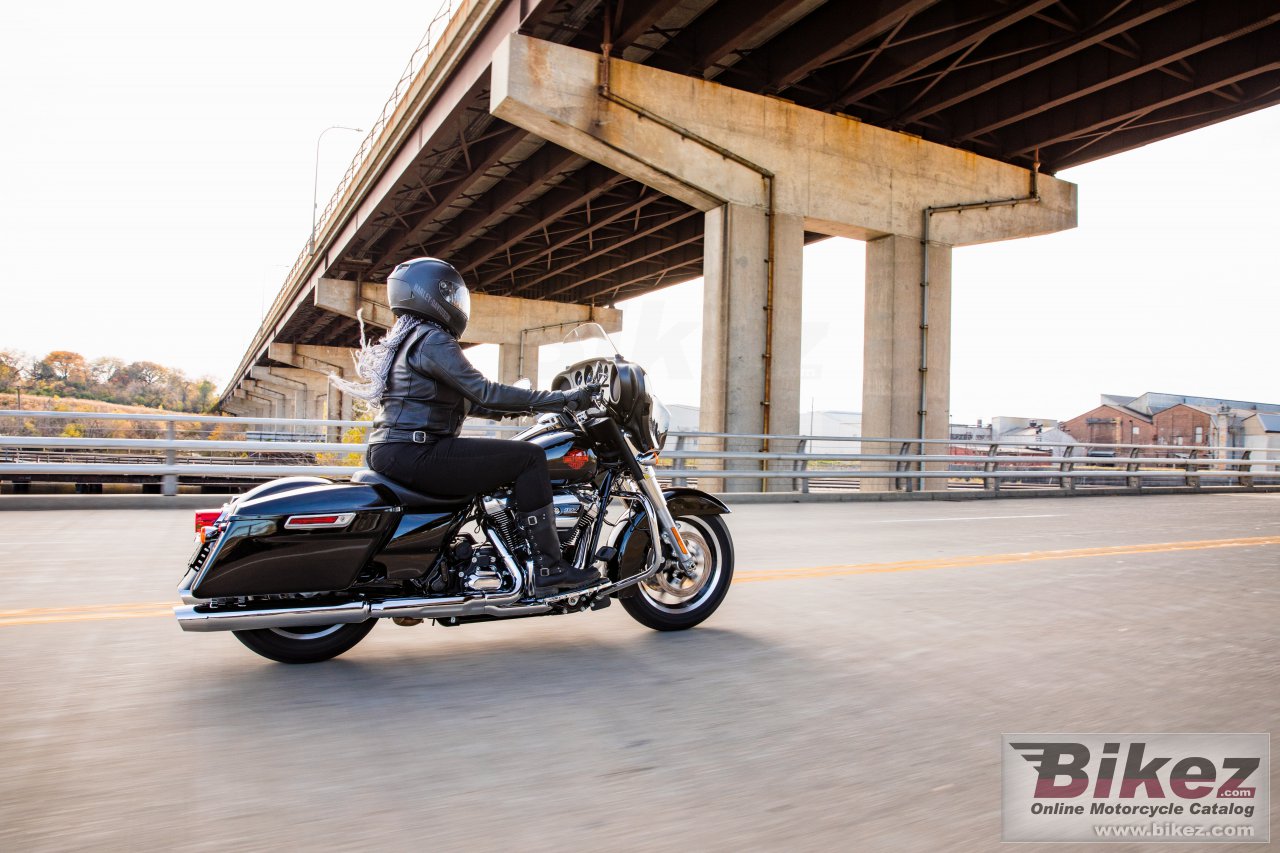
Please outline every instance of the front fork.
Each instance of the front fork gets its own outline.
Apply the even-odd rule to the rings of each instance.
[[[656,454],[636,454],[643,475],[638,484],[651,506],[650,527],[652,537],[655,532],[659,538],[654,541],[664,541],[680,568],[681,572],[687,573],[695,567],[694,557],[690,554],[671,514],[657,479],[653,461]]]

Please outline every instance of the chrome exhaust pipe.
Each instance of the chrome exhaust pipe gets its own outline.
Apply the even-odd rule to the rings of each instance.
[[[355,623],[363,622],[369,618],[369,605],[362,602],[335,605],[249,610],[208,610],[206,605],[190,605],[175,607],[174,613],[182,630],[190,632],[207,632],[247,630]]]
[[[528,615],[547,612],[552,608],[548,604],[513,605],[520,594],[516,592],[496,595],[454,596],[435,598],[403,598],[371,603],[357,602],[337,605],[253,610],[209,610],[206,604],[175,607],[174,612],[181,628],[189,632],[231,631],[357,623],[373,618],[436,619],[478,615],[503,616]]]
[[[527,589],[532,590],[531,569],[524,569],[496,535],[489,533],[491,539],[515,582],[511,590],[457,596],[397,598],[379,602],[351,602],[342,604],[263,609],[211,609],[207,602],[191,597],[184,582],[183,598],[189,604],[173,608],[181,629],[191,632],[231,631],[357,623],[373,618],[436,619],[480,615],[503,617],[544,613],[552,609],[550,605],[539,603],[515,606]]]

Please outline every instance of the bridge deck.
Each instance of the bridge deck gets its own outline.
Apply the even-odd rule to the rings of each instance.
[[[254,365],[279,367],[265,353],[269,341],[353,347],[359,340],[355,319],[318,308],[307,296],[315,276],[380,283],[396,263],[422,253],[443,257],[461,267],[480,293],[602,305],[702,275],[703,218],[688,206],[489,115],[489,61],[495,44],[513,30],[598,52],[607,40],[615,57],[786,99],[1028,167],[1036,155],[1049,173],[1280,102],[1280,10],[1267,0],[1214,3],[1207,0],[1030,0],[1009,3],[927,0],[850,4],[828,0],[630,0],[619,4],[599,0],[463,1],[440,51],[460,50],[433,86],[426,85],[435,66],[429,61],[395,118],[375,141],[363,176],[337,201],[333,223],[322,223],[319,257],[303,256],[229,387]]]
[[[285,667],[257,659],[229,637],[183,635],[165,614],[189,543],[189,511],[9,512],[0,514],[0,622],[1,714],[0,846],[9,849],[365,848],[418,846],[418,834],[443,850],[563,849],[564,837],[581,849],[991,850],[999,838],[998,736],[1002,731],[1267,731],[1278,727],[1275,660],[1280,608],[1280,495],[1229,495],[950,503],[740,507],[730,518],[737,544],[740,577],[721,612],[694,632],[663,636],[638,627],[619,608],[573,617],[440,629],[381,626],[354,652],[325,666]]]

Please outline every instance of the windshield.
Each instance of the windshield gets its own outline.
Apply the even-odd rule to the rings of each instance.
[[[568,333],[558,346],[554,363],[561,370],[588,360],[597,360],[602,359],[611,361],[616,356],[620,355],[612,340],[598,323],[588,323],[578,326]]]

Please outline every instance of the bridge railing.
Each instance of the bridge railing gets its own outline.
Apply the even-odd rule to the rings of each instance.
[[[1280,484],[1280,449],[1198,446],[1029,443],[1027,437],[1004,440],[928,440],[845,436],[759,435],[672,432],[659,460],[660,476],[668,482],[720,491],[778,491],[808,493],[857,490],[912,491],[927,489],[983,490],[994,493],[1044,489],[1070,491],[1102,488],[1149,489],[1220,487],[1244,489]],[[0,410],[0,480],[23,490],[34,482],[76,483],[79,491],[98,491],[104,483],[142,483],[150,490],[176,494],[181,486],[223,489],[245,488],[262,479],[301,474],[342,478],[362,465],[368,421],[235,418],[202,415],[29,411]],[[463,434],[494,437],[513,434],[520,426],[468,421]]]

